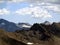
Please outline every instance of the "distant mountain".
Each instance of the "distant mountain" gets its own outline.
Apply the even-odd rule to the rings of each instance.
[[[20,28],[22,28],[22,30],[29,30],[31,27],[32,26],[28,23],[19,23],[16,25]]]
[[[16,30],[20,29],[22,28],[17,27],[15,23],[7,21],[8,20],[0,19],[0,28],[5,29],[3,30],[10,31],[11,32],[12,30],[12,32]]]
[[[28,30],[29,29],[31,25],[27,23],[20,23],[16,24],[12,22],[6,21],[8,20],[0,19],[0,28],[4,29],[5,30],[10,32],[14,32],[16,30]]]
[[[40,24],[48,25],[50,25],[52,24],[48,21],[46,21]]]

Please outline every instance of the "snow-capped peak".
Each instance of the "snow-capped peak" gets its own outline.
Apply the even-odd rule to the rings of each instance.
[[[22,25],[22,27],[29,28],[32,26],[24,25],[26,24]]]

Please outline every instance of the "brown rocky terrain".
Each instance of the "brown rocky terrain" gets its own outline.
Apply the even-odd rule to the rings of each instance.
[[[12,36],[14,33],[5,32],[5,31],[0,29],[0,45],[28,45],[20,41],[15,38],[15,35],[14,36]],[[12,35],[11,34],[12,34]]]
[[[34,43],[31,45],[60,45],[60,36],[59,38],[60,34],[59,36],[60,32],[60,23],[54,23],[50,25],[38,24],[37,23],[33,25],[30,29],[31,30],[17,30],[14,32],[7,32],[1,29],[0,30],[0,45],[27,45],[28,42]]]

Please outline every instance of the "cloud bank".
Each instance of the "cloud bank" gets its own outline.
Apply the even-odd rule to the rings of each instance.
[[[2,3],[2,2],[8,2],[8,3],[22,3],[22,2],[27,2],[27,3],[30,3],[30,7],[24,7],[24,8],[22,8],[15,11],[15,14],[18,14],[18,15],[31,15],[31,17],[35,17],[35,18],[51,18],[53,16],[50,14],[50,12],[49,12],[50,10],[54,12],[60,13],[60,1],[59,0],[5,0],[5,1],[4,0],[0,0],[0,3]],[[9,12],[9,10],[6,9],[0,9],[0,15],[2,15],[2,14],[9,14],[11,11]],[[49,11],[48,11],[49,10]]]
[[[8,15],[10,12],[8,9],[4,8],[2,9],[0,9],[0,15]]]
[[[16,2],[14,3],[21,2],[27,2],[34,3],[38,3],[39,1],[39,3],[43,2],[47,2],[51,3],[60,4],[60,0],[0,0],[0,4],[2,2]]]
[[[21,15],[31,15],[32,17],[39,18],[51,18],[52,17],[47,10],[44,9],[39,6],[34,6],[32,7],[27,7],[20,9],[19,8],[16,12],[16,14]],[[30,6],[32,6],[31,4]]]

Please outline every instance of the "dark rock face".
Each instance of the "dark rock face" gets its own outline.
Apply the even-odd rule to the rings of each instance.
[[[50,36],[46,34],[42,34],[40,38],[40,40],[47,41],[45,40],[49,40]]]
[[[32,30],[40,31],[40,33],[42,33],[46,31],[43,29],[44,28],[40,26],[42,25],[35,23],[37,24],[35,24],[29,29]]]
[[[54,23],[50,26],[52,27],[51,30],[52,34],[56,35],[60,37],[60,23]]]
[[[16,30],[15,32],[19,33],[25,36],[26,37],[28,38],[25,38],[30,40],[32,36],[33,37],[36,38],[40,40],[45,40],[43,41],[48,40],[51,38],[51,34],[53,34],[59,36],[60,36],[60,23],[54,23],[50,25],[40,24],[36,23],[34,24],[33,24],[31,28],[29,29],[31,30]]]
[[[45,41],[49,39],[51,37],[48,31],[47,29],[46,31],[46,28],[40,24],[36,23],[29,29],[31,30],[23,30],[19,31],[17,30],[16,32],[24,35],[28,38],[26,39],[30,39],[33,38],[33,37],[38,39],[41,40]],[[30,37],[31,37],[32,38],[30,38]]]
[[[39,24],[34,24],[31,28],[31,30],[39,30],[40,35],[41,33],[40,39],[43,40],[48,40],[50,38],[49,29],[47,28],[48,26],[51,27],[49,25]]]

